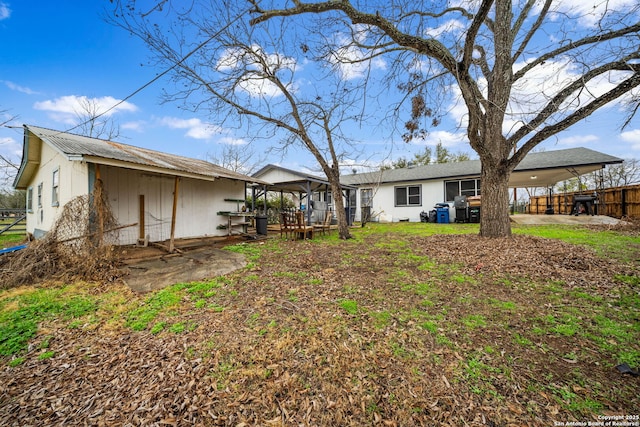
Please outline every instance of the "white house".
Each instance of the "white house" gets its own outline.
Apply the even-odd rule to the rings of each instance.
[[[340,180],[345,184],[358,187],[356,206],[356,220],[360,219],[362,207],[367,207],[381,221],[420,221],[420,213],[432,210],[437,203],[447,203],[451,206],[449,217],[450,221],[455,221],[455,211],[453,203],[456,196],[481,196],[481,164],[479,160],[461,162],[434,164],[398,169],[348,175],[344,175]],[[529,153],[510,176],[509,183],[510,188],[550,187],[558,182],[598,170],[609,164],[622,163],[622,159],[585,148],[574,148],[552,151]]]
[[[168,239],[226,235],[231,233],[229,212],[238,212],[245,198],[247,183],[268,183],[226,169],[205,161],[173,155],[105,140],[91,138],[24,124],[23,158],[14,183],[14,188],[27,190],[27,231],[37,238],[45,234],[54,224],[66,203],[78,196],[90,193],[97,178],[101,179],[112,209],[120,225],[134,225],[119,232],[119,244],[133,244],[142,239],[161,241]]]

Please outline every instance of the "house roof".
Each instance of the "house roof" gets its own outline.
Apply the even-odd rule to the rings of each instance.
[[[14,188],[26,188],[31,176],[36,171],[40,161],[40,145],[42,140],[71,161],[83,161],[132,169],[204,180],[212,180],[220,178],[251,182],[266,183],[246,175],[235,172],[203,160],[184,157],[106,140],[94,138],[28,125],[24,125],[24,145],[22,162],[14,183]]]
[[[556,183],[570,178],[597,170],[608,164],[623,163],[622,159],[585,148],[575,148],[542,152],[529,153],[515,169],[510,178],[509,183],[510,187],[533,187],[550,186]],[[360,185],[450,179],[459,179],[467,177],[479,177],[481,173],[481,166],[480,159],[460,162],[433,164],[406,168],[346,175],[342,177],[343,182],[352,185]]]
[[[272,164],[268,164],[253,174],[254,177],[260,177],[265,175],[270,172],[279,172],[286,176],[285,180],[274,182],[267,186],[269,191],[303,192],[312,191],[317,191],[330,185],[329,181],[325,177],[321,177],[303,172],[285,168],[281,166]],[[343,187],[347,189],[355,189],[355,186],[343,182]]]
[[[314,175],[305,173],[273,164],[268,164],[256,172],[251,175],[257,177],[262,176],[270,171],[281,171],[298,177],[302,180],[303,179],[316,180],[320,181],[325,180],[326,182],[326,178],[321,177]]]

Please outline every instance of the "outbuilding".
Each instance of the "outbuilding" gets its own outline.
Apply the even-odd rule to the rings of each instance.
[[[121,143],[28,125],[24,125],[23,157],[14,184],[15,189],[27,190],[27,231],[37,238],[43,236],[55,223],[66,203],[79,196],[90,194],[96,181],[100,180],[107,195],[109,204],[118,223],[126,227],[119,231],[117,244],[135,244],[142,240],[149,242],[210,236],[224,236],[243,229],[247,219],[240,215],[233,219],[228,214],[242,212],[248,183],[268,183],[224,168],[206,161],[164,153]]]

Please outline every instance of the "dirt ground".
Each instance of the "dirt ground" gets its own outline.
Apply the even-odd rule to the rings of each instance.
[[[223,275],[244,267],[246,263],[245,257],[241,254],[213,247],[204,247],[185,251],[180,254],[168,254],[157,257],[143,259],[128,263],[123,269],[121,280],[135,292],[147,292],[163,288],[172,284],[199,281]]]
[[[186,239],[177,241],[178,253],[168,254],[166,249],[158,246],[140,247],[130,247],[123,250],[121,255],[126,265],[122,281],[136,292],[146,292],[163,288],[172,284],[200,280],[226,274],[246,266],[246,262],[243,256],[237,253],[221,250],[223,246],[235,243],[251,241],[258,237],[262,240],[263,236],[255,236],[249,239],[241,237],[221,238]],[[620,220],[606,216],[537,215],[519,214],[510,217],[514,223],[531,225],[542,224],[598,225],[614,225],[619,224]],[[275,237],[280,234],[273,229],[270,237]]]
[[[402,236],[364,232],[351,242],[280,241],[265,251],[252,269],[228,273],[223,283],[206,294],[186,293],[180,308],[155,320],[193,325],[182,333],[137,331],[100,324],[70,328],[63,322],[46,322],[21,366],[0,368],[0,426],[55,426],[78,425],[105,426],[438,426],[545,427],[571,422],[597,422],[597,413],[612,416],[639,414],[640,379],[616,372],[614,354],[603,351],[599,345],[616,346],[616,335],[600,345],[580,334],[569,335],[535,330],[572,324],[555,324],[571,313],[582,328],[592,328],[587,315],[602,306],[607,319],[620,323],[631,316],[640,323],[639,313],[618,313],[619,300],[636,296],[640,290],[613,278],[619,275],[637,277],[640,247],[632,265],[599,257],[593,251],[558,241],[521,235],[493,241],[490,247],[476,235]],[[39,343],[45,340],[54,357],[41,361]],[[114,285],[108,292],[119,292],[128,299],[127,287]],[[628,350],[640,352],[636,339]],[[204,308],[196,308],[197,299],[206,301]]]

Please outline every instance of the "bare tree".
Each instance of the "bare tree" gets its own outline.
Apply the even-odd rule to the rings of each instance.
[[[443,2],[404,0],[385,2],[339,0],[305,3],[299,1],[249,0],[253,6],[254,26],[269,22],[303,22],[306,15],[325,16],[322,27],[327,34],[339,32],[353,35],[345,44],[368,53],[363,60],[381,57],[393,58],[396,77],[405,79],[402,87],[411,101],[411,119],[407,123],[405,137],[409,139],[424,135],[420,117],[429,117],[438,123],[439,113],[429,106],[433,99],[445,93],[458,92],[467,112],[464,123],[470,146],[477,152],[482,163],[483,207],[480,234],[491,238],[511,235],[508,213],[509,197],[508,182],[511,172],[534,147],[578,122],[609,103],[626,95],[640,84],[640,64],[638,4],[630,3],[616,10],[615,5],[605,1],[570,10],[565,2],[550,0],[484,0],[464,2]],[[630,115],[638,110],[638,96],[631,100]],[[550,79],[546,70],[555,70],[554,78]]]
[[[608,165],[602,172],[602,186],[605,188],[617,187],[640,183],[640,161],[637,159],[626,159],[623,163],[612,165]],[[594,173],[591,179],[597,182],[600,178],[599,173]]]
[[[18,171],[19,167],[19,160],[14,160],[7,154],[0,154],[0,191],[10,187],[10,183],[13,179]],[[0,128],[6,125],[17,118],[17,116],[11,116],[7,114],[9,110],[0,110]]]
[[[79,105],[75,112],[77,120],[79,124],[76,132],[84,136],[109,140],[117,139],[120,135],[119,125],[109,116],[104,114],[103,108],[95,98],[82,97],[78,99]]]
[[[218,165],[230,170],[248,175],[252,174],[257,168],[263,160],[261,156],[258,156],[252,148],[246,145],[237,145],[223,144],[219,154],[207,154],[210,161]]]
[[[347,154],[358,154],[343,131],[345,123],[354,121],[355,116],[361,122],[364,116],[359,103],[362,99],[361,86],[340,78],[327,67],[326,59],[320,54],[314,55],[310,46],[304,43],[307,28],[283,25],[274,26],[269,23],[256,27],[249,25],[248,7],[213,1],[190,2],[187,8],[175,2],[166,1],[151,10],[140,9],[136,1],[116,2],[114,22],[137,36],[147,44],[159,65],[170,69],[175,88],[166,92],[165,101],[180,101],[186,109],[217,118],[221,126],[233,127],[266,144],[278,144],[278,148],[284,152],[295,147],[302,147],[312,154],[326,176],[331,186],[340,237],[346,239],[351,237],[346,216],[340,180],[340,164]],[[297,77],[302,66],[293,53],[304,58],[305,71],[315,73],[313,81],[303,81]],[[304,83],[307,90],[299,90]]]

